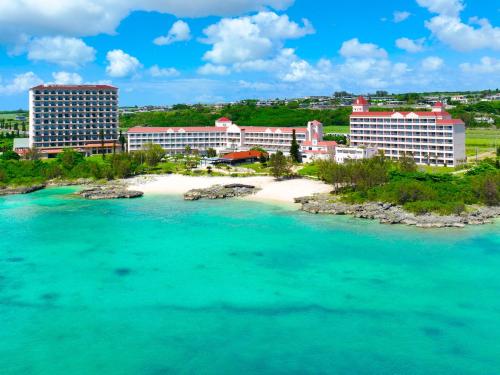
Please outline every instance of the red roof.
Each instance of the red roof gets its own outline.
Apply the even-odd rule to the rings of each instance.
[[[349,116],[354,117],[360,116],[363,117],[390,117],[397,113],[399,113],[403,115],[403,116],[407,116],[408,114],[413,113],[421,117],[436,117],[449,116],[449,113],[445,112],[429,112],[431,111],[423,112],[403,112],[399,111],[391,112],[382,112],[374,111],[372,112],[361,112],[353,113]]]
[[[241,129],[246,131],[247,132],[260,132],[264,133],[268,129],[272,131],[274,133],[279,130],[284,133],[292,133],[294,129],[297,133],[306,133],[308,129],[304,128],[300,128],[282,127],[257,127],[253,126],[255,127],[242,127]]]
[[[434,105],[434,107],[443,107],[443,103],[439,101],[437,101]]]
[[[212,127],[142,127],[139,126],[128,129],[127,133],[165,133],[169,131],[178,132],[182,130],[186,132],[226,132],[226,128],[216,127],[210,126]]]
[[[232,121],[228,118],[226,117],[222,117],[217,120],[219,122],[228,122]]]
[[[464,122],[460,119],[438,119],[437,121],[436,119],[436,124],[443,125],[457,125],[464,124]]]
[[[249,150],[251,151],[246,151],[236,152],[230,153],[223,156],[224,159],[235,160],[242,160],[252,158],[259,158],[264,154],[260,151],[256,150]]]
[[[116,87],[109,85],[68,85],[48,84],[42,84],[44,85],[39,85],[31,88],[31,89],[42,90],[64,89],[65,90],[77,90],[98,89],[102,89],[117,90],[117,87]]]
[[[357,96],[359,97],[355,100],[354,105],[368,105],[368,103],[366,99],[362,96]]]
[[[318,141],[316,145],[316,146],[326,147],[334,147],[338,144],[334,141]],[[302,142],[303,147],[304,146],[315,146],[315,145],[313,145],[312,141],[306,141]]]

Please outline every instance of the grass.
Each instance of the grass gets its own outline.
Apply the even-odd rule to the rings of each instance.
[[[442,174],[454,172],[455,170],[454,168],[448,167],[430,166],[424,165],[420,165],[419,164],[418,169],[423,172],[437,174]]]
[[[251,169],[257,173],[269,173],[269,168],[267,167],[265,167],[259,162],[255,163],[249,163],[241,164],[237,165],[238,167]]]
[[[299,170],[298,171],[297,173],[301,176],[308,176],[317,177],[318,173],[318,167],[317,165],[313,163],[309,163],[309,164],[304,165],[304,167]]]
[[[16,116],[20,115],[24,115],[24,116],[28,117],[28,114],[26,113],[0,113],[0,119],[2,119],[9,120],[7,119],[15,120]]]
[[[337,125],[333,126],[324,126],[323,128],[323,132],[326,133],[342,133],[346,134],[349,133],[349,126],[340,125]]]
[[[475,156],[477,148],[478,155],[479,154],[492,151],[495,151],[495,146],[500,146],[500,129],[466,129],[466,152],[467,156]]]

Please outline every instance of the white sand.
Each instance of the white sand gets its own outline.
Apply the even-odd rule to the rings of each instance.
[[[127,180],[129,189],[142,191],[146,194],[183,194],[189,190],[199,188],[206,188],[218,184],[228,184],[237,183],[253,185],[262,189],[254,195],[244,198],[251,200],[284,202],[291,203],[294,198],[319,193],[325,193],[331,191],[331,186],[318,181],[306,179],[296,179],[281,181],[276,181],[274,178],[266,176],[246,177],[218,177],[173,175],[149,176],[140,176]]]

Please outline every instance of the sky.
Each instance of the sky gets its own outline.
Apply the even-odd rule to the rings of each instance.
[[[327,95],[343,90],[360,94],[382,90],[397,92],[492,89],[500,88],[500,2],[491,0],[359,0],[353,1],[317,0],[0,0],[0,110],[27,108],[28,88],[41,83],[78,84],[83,83],[111,84],[120,88],[120,105],[165,105],[179,103],[216,103],[251,98],[289,98],[316,95]]]

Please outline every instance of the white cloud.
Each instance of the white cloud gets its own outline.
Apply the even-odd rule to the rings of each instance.
[[[149,70],[149,73],[154,77],[175,77],[180,75],[180,73],[177,69],[173,68],[161,68],[157,65],[153,65]]]
[[[421,7],[425,7],[431,12],[440,14],[448,16],[457,16],[464,9],[464,5],[462,0],[417,0],[417,2]]]
[[[187,23],[181,20],[177,20],[172,26],[166,36],[161,36],[154,39],[153,43],[157,45],[166,45],[171,44],[176,42],[185,41],[191,39],[190,27]]]
[[[114,34],[117,27],[124,18],[134,11],[148,11],[172,14],[179,17],[234,16],[253,11],[259,11],[270,8],[284,10],[292,4],[294,0],[194,0],[75,0],[68,1],[53,0],[8,0],[0,2],[0,42],[15,44],[22,42],[23,36],[53,36],[58,35],[76,37],[96,35],[103,33]]]
[[[424,49],[423,45],[425,41],[425,38],[422,38],[414,40],[404,37],[403,37],[396,40],[396,45],[397,47],[410,53],[415,53],[423,51]]]
[[[489,57],[485,57],[481,58],[481,59],[479,64],[475,64],[467,63],[460,64],[460,68],[463,72],[467,73],[476,74],[491,74],[496,73],[500,74],[500,59]]]
[[[108,52],[106,56],[108,63],[106,70],[107,74],[112,77],[124,77],[132,75],[136,73],[142,66],[138,59],[128,54],[121,50],[116,49]]]
[[[429,11],[439,14],[425,22],[425,26],[429,29],[436,38],[445,44],[458,51],[469,51],[479,49],[487,49],[500,50],[500,27],[493,27],[487,19],[480,19],[473,16],[469,21],[469,25],[461,21],[460,14],[464,7],[462,0],[416,0],[420,5],[427,8]]]
[[[78,74],[64,71],[60,71],[58,72],[53,72],[52,75],[55,84],[62,84],[66,85],[71,84],[80,84],[83,82],[83,78]]]
[[[393,14],[393,22],[398,23],[405,21],[409,16],[410,18],[411,13],[406,11],[395,11]]]
[[[32,87],[44,82],[34,73],[30,71],[25,73],[15,75],[14,79],[9,83],[5,85],[0,85],[0,94],[11,95],[25,92]]]
[[[57,36],[55,37],[49,37],[35,38],[29,42],[27,47],[28,53],[28,59],[35,61],[44,61],[65,66],[80,66],[90,62],[94,61],[96,52],[95,49],[85,44],[81,39]]]
[[[222,19],[219,22],[208,27],[204,30],[205,38],[200,41],[212,45],[212,49],[205,53],[203,59],[215,64],[229,64],[266,58],[276,55],[283,46],[284,40],[298,38],[315,32],[313,28],[308,21],[304,19],[302,26],[295,22],[291,21],[287,15],[278,15],[273,12],[261,12],[256,15],[230,19]]]
[[[203,67],[198,68],[197,73],[203,75],[226,75],[230,74],[230,69],[227,67],[223,65],[214,65],[210,63],[208,63],[202,66]]]
[[[343,43],[340,50],[340,54],[344,57],[348,58],[352,57],[371,58],[387,58],[387,52],[375,44],[371,43],[360,43],[357,37],[352,39],[344,42]]]
[[[444,62],[444,60],[438,57],[434,56],[430,56],[424,59],[423,58],[421,65],[423,70],[428,71],[434,71],[438,70],[443,66]]]

